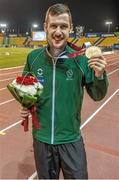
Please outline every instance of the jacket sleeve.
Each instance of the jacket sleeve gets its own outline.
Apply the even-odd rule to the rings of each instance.
[[[106,72],[104,72],[103,77],[102,79],[97,79],[99,78],[95,77],[95,74],[91,82],[88,83],[87,81],[85,84],[85,85],[87,92],[92,99],[96,101],[98,101],[104,98],[107,92],[108,86],[108,81],[107,77]]]
[[[88,59],[84,56],[82,59],[81,67],[83,71],[84,76],[83,81],[84,81],[83,84],[85,85],[86,89],[86,90],[89,95],[93,100],[98,101],[104,98],[107,92],[109,82],[108,84],[108,80],[106,72],[103,73],[103,78],[100,78],[102,79],[96,77],[93,69],[89,67],[87,61],[88,63]]]

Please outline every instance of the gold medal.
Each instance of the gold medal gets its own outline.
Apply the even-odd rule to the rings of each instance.
[[[88,48],[87,47],[85,54],[88,59],[92,58],[93,57],[97,57],[102,55],[102,52],[100,48],[96,46],[92,46]]]

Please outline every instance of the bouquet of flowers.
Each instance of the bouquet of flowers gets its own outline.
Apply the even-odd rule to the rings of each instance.
[[[24,107],[30,110],[31,115],[32,117],[32,121],[35,129],[39,129],[39,124],[37,119],[35,115],[35,106],[37,102],[43,91],[43,87],[41,83],[37,81],[39,80],[33,76],[27,75],[25,76],[19,76],[11,83],[7,85],[8,90],[9,90],[16,100]],[[26,119],[22,121],[22,125],[24,126],[24,131],[28,131],[28,116]]]

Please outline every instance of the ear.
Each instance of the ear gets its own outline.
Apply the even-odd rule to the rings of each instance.
[[[71,34],[73,30],[73,24],[71,24],[70,31]]]
[[[47,23],[45,21],[43,27],[44,27],[44,31],[47,32]]]

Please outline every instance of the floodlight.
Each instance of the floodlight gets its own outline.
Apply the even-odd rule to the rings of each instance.
[[[0,27],[5,28],[7,27],[7,24],[5,24],[1,23],[0,26]]]
[[[33,27],[36,28],[38,27],[38,24],[33,24]]]
[[[109,34],[110,30],[110,26],[112,23],[112,21],[107,21],[106,20],[105,25],[107,25],[108,29],[107,33],[108,32]]]
[[[110,21],[106,21],[105,24],[107,25],[111,25],[113,23]]]

